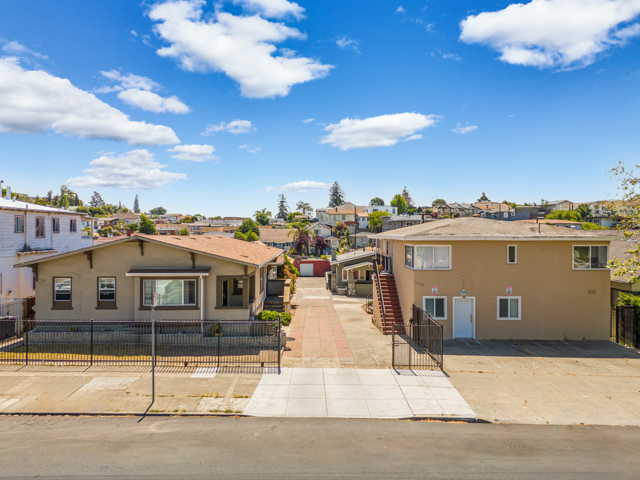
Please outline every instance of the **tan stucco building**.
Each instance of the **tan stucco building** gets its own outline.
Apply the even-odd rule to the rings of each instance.
[[[475,218],[458,218],[428,223],[370,236],[377,244],[379,262],[387,275],[393,275],[404,324],[410,323],[413,305],[424,310],[443,326],[444,338],[511,339],[593,339],[606,340],[610,339],[610,273],[606,267],[610,237],[594,232],[542,225],[535,225]],[[375,294],[374,322],[380,326],[382,322],[379,295]]]
[[[150,319],[152,305],[156,296],[155,319],[226,320],[244,320],[261,311],[267,288],[268,270],[275,268],[276,258],[283,252],[278,249],[217,235],[189,236],[159,236],[136,234],[95,246],[16,265],[31,267],[36,276],[36,319]]]

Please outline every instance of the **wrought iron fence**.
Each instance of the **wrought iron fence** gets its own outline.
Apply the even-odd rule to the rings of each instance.
[[[413,315],[410,325],[392,325],[392,368],[427,369],[443,369],[443,329],[442,325],[433,320],[427,313],[413,305]]]
[[[23,330],[0,342],[0,364],[93,365],[114,365],[151,364],[155,352],[155,365],[162,366],[280,366],[281,350],[287,341],[282,335],[281,321],[196,321],[174,320],[150,321],[94,320],[32,320],[24,323]]]
[[[637,314],[636,307],[631,305],[615,306],[615,341],[619,344],[636,348],[640,347],[640,320]]]

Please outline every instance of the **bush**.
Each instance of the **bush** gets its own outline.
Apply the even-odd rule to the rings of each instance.
[[[256,317],[258,321],[277,322],[280,314],[282,317],[282,325],[287,326],[291,323],[292,318],[290,314],[275,312],[277,311],[264,310]]]
[[[606,230],[608,229],[604,227],[593,223],[587,222],[586,222],[582,224],[582,229],[585,230]]]
[[[329,256],[327,255],[321,255],[321,259],[325,260],[329,259]]]

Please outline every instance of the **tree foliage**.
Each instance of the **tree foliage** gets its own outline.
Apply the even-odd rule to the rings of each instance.
[[[179,235],[182,236],[188,236],[189,234],[189,230],[185,227],[186,228],[182,228],[179,232]]]
[[[393,198],[390,203],[391,206],[395,206],[398,210],[398,214],[400,214],[404,213],[407,209],[407,204],[404,198],[401,194],[396,194]]]
[[[266,208],[262,208],[261,210],[258,210],[253,214],[257,216],[257,215],[262,214],[267,216],[267,218],[270,218],[272,214],[273,213]]]
[[[308,256],[309,252],[309,248],[310,238],[306,231],[307,230],[303,230],[298,232],[294,239],[293,245],[293,249],[295,249],[300,255],[304,256]]]
[[[167,213],[167,210],[164,208],[160,206],[152,209],[148,212],[152,215],[163,215]]]
[[[369,226],[372,232],[380,232],[382,229],[382,219],[387,216],[389,216],[389,213],[382,211],[374,212],[369,214]]]
[[[143,214],[142,213],[140,218],[139,225],[139,232],[145,234],[152,234],[156,233],[156,229],[154,223],[148,218]]]
[[[339,238],[343,236],[344,235],[348,235],[348,229],[346,225],[342,222],[337,222],[333,228],[333,232],[335,237]]]
[[[581,204],[575,211],[579,213],[584,221],[589,221],[592,217],[592,213],[588,205],[586,204]]]
[[[447,202],[443,199],[439,198],[441,199],[437,199],[432,202],[432,207],[440,207],[446,205]]]
[[[485,192],[482,192],[482,196],[476,201],[481,202],[488,202],[490,201],[488,197],[486,196]]]
[[[326,250],[330,248],[330,246],[326,239],[318,235],[317,235],[313,238],[312,242],[313,248],[314,246],[315,255],[318,256],[325,254]]]
[[[277,217],[279,218],[286,219],[289,211],[289,208],[285,197],[284,194],[280,194],[278,198],[277,211]]]
[[[330,197],[328,207],[330,208],[334,208],[345,203],[345,194],[343,190],[337,181],[336,181],[331,185],[329,195]]]
[[[235,234],[235,238],[241,240],[250,242],[257,241],[259,240],[259,236],[252,230],[248,230],[247,232],[242,232],[238,230],[237,230]]]
[[[296,205],[296,209],[301,212],[304,216],[308,213],[312,213],[313,209],[309,202],[298,201]]]
[[[576,211],[562,210],[554,210],[545,217],[546,219],[563,220],[577,222],[581,222],[582,218],[580,214]]]
[[[89,204],[90,206],[99,208],[104,206],[106,204],[105,203],[100,194],[96,191],[94,191],[90,201]]]
[[[369,205],[374,206],[385,206],[384,201],[382,198],[378,197],[375,197],[370,200]]]
[[[136,193],[133,205],[133,211],[136,213],[140,213],[140,211],[138,195]]]
[[[256,223],[263,226],[268,226],[270,222],[270,216],[265,213],[261,212],[257,212],[256,215]]]
[[[245,234],[251,231],[257,236],[259,236],[259,232],[260,232],[258,224],[256,224],[253,220],[249,219],[243,222],[237,229],[240,233]]]
[[[414,202],[405,185],[401,194],[405,200],[407,207],[407,209],[413,208],[415,207]]]

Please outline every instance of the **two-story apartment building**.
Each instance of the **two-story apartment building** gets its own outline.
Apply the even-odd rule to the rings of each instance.
[[[441,220],[382,233],[369,237],[376,240],[380,263],[384,265],[386,280],[396,285],[397,297],[389,298],[389,291],[384,291],[382,297],[385,305],[400,305],[401,315],[395,320],[409,324],[414,306],[422,309],[443,326],[444,338],[511,339],[567,339],[608,340],[610,335],[610,276],[607,264],[611,236],[597,232],[518,222],[506,222],[472,217]],[[374,287],[374,321],[382,328],[381,301]]]
[[[93,237],[82,232],[82,219],[86,214],[8,199],[0,198],[0,304],[33,296],[35,292],[34,276],[31,269],[14,269],[13,265],[32,259],[39,259],[57,253],[67,252],[93,245]]]

